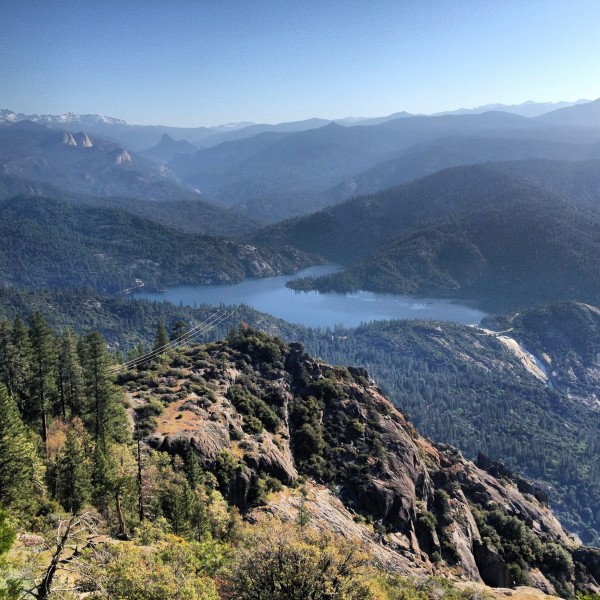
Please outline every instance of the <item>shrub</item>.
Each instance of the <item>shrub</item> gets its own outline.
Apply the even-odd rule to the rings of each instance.
[[[223,450],[218,453],[215,459],[215,475],[220,486],[225,487],[237,472],[238,472],[243,468],[234,455],[229,450]]]
[[[259,598],[274,600],[305,600],[309,598],[316,600],[369,600],[375,597],[369,588],[364,568],[366,559],[355,542],[317,531],[310,527],[294,527],[272,519],[266,519],[261,524],[255,525],[246,535],[234,558],[234,566],[227,581],[227,591],[237,600],[253,600]]]
[[[102,559],[94,562],[91,569],[96,579],[108,596],[125,600],[138,600],[142,598],[146,600],[219,600],[214,581],[204,573],[202,563],[194,553],[191,545],[183,541],[171,538],[166,550],[162,551],[143,549],[130,545],[122,545],[103,548]],[[92,594],[92,598],[100,598],[105,596]]]
[[[263,425],[261,421],[255,417],[250,415],[245,415],[243,419],[243,428],[246,433],[253,434],[257,434],[263,431]]]
[[[571,555],[561,546],[555,543],[548,543],[543,546],[541,564],[543,572],[548,573],[560,578],[570,578],[574,572],[574,564]]]

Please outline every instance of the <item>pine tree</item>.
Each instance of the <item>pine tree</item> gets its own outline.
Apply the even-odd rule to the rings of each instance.
[[[125,540],[128,536],[127,529],[127,515],[135,504],[136,498],[136,479],[137,465],[135,457],[129,448],[124,444],[109,443],[97,445],[94,460],[94,488],[96,504],[104,514],[110,514],[109,507],[114,501],[114,514],[117,518],[117,536]]]
[[[194,490],[205,481],[205,475],[195,450],[190,445],[184,455],[184,461],[185,473],[190,486]]]
[[[171,341],[177,340],[183,336],[187,332],[188,328],[184,320],[179,320],[175,322],[170,338]]]
[[[142,341],[128,351],[126,355],[126,361],[131,361],[144,356],[147,352],[145,345],[144,345]]]
[[[12,335],[10,323],[5,319],[0,322],[0,382],[5,385],[10,395],[14,397],[14,383],[13,362],[15,351],[12,341]]]
[[[9,551],[16,536],[15,531],[11,528],[7,522],[6,518],[6,514],[0,509],[0,558]]]
[[[65,445],[58,468],[58,497],[64,508],[74,513],[80,511],[82,507],[90,501],[92,492],[91,469],[85,454],[83,439],[83,426],[80,420],[75,419],[74,426],[68,430]]]
[[[48,435],[48,424],[50,405],[55,389],[56,356],[52,332],[48,324],[40,313],[35,313],[30,322],[29,334],[31,345],[32,366],[30,407],[33,417],[40,422],[41,439],[46,447]]]
[[[35,449],[28,432],[22,421],[14,399],[10,397],[4,385],[0,385],[0,503],[9,504],[17,500],[26,499],[33,493],[33,486],[36,470],[36,464]]]
[[[298,527],[303,527],[307,526],[310,522],[311,518],[311,514],[307,506],[307,492],[304,487],[301,492],[301,496],[297,514],[295,522]]]
[[[84,420],[92,434],[97,445],[107,444],[112,441],[123,441],[127,439],[126,418],[123,407],[119,400],[119,392],[113,383],[110,368],[110,358],[105,340],[99,332],[93,332],[85,337],[84,348],[83,369],[86,395]]]
[[[152,351],[154,352],[162,349],[169,344],[169,340],[167,332],[162,322],[159,322],[156,332],[153,346]]]
[[[10,549],[16,537],[16,533],[7,522],[6,514],[0,509],[0,599],[5,600],[17,600],[22,598],[22,586],[19,580],[7,577],[9,569],[5,569],[5,564],[4,557]]]
[[[13,321],[12,332],[12,345],[13,349],[12,362],[12,380],[10,393],[11,392],[22,414],[25,418],[25,410],[29,396],[29,385],[31,374],[31,347],[28,329],[18,314]]]
[[[71,417],[76,416],[81,416],[83,412],[84,390],[83,372],[77,351],[77,340],[73,331],[69,329],[59,338],[58,343],[59,360],[58,361],[58,388],[62,416],[65,420],[68,413]]]

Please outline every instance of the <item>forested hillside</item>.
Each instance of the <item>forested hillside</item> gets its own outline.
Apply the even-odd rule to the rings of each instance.
[[[540,159],[576,162],[597,159],[600,155],[600,147],[597,142],[583,143],[578,140],[565,141],[542,139],[514,139],[509,142],[504,137],[464,137],[456,136],[417,145],[401,152],[395,157],[361,173],[356,174],[324,194],[333,202],[379,192],[387,188],[409,182],[447,168],[466,165],[486,164],[498,161],[511,161],[528,162],[527,159]]]
[[[151,289],[179,283],[196,283],[235,282],[251,276],[256,277],[293,272],[318,261],[299,251],[291,249],[278,251],[260,249],[250,245],[182,233],[120,210],[74,205],[50,199],[23,197],[0,202],[0,279],[3,285],[14,285],[32,288],[75,287],[91,287],[99,291],[117,292],[143,284]]]
[[[546,314],[556,314],[547,326],[537,328],[538,345],[529,344],[534,333],[525,336],[518,330],[505,335],[515,338],[542,360],[545,353],[549,358],[548,371],[556,370],[549,383],[527,369],[513,350],[495,336],[473,328],[458,325],[399,321],[375,323],[352,330],[339,330],[329,337],[312,331],[304,338],[311,351],[335,364],[356,364],[367,368],[398,407],[412,419],[418,429],[435,440],[454,444],[474,460],[480,451],[505,462],[509,467],[544,482],[549,488],[550,501],[565,524],[591,543],[598,544],[600,529],[597,508],[600,502],[600,467],[598,449],[600,422],[595,395],[597,391],[595,359],[586,358],[571,346],[568,351],[561,347],[552,332],[560,327],[560,312],[548,308]],[[570,309],[580,326],[573,335],[590,336],[596,349],[600,351],[594,332],[598,322],[585,322],[586,309]],[[536,315],[525,312],[522,320],[534,319]],[[577,363],[578,378],[570,370]]]
[[[306,217],[281,222],[257,232],[251,239],[257,243],[278,245],[287,244],[322,255],[330,260],[346,265],[357,262],[404,232],[428,222],[453,216],[488,205],[494,205],[510,197],[525,199],[530,195],[544,193],[522,177],[505,174],[488,165],[460,167],[446,170],[405,185],[384,190],[376,194],[354,198]]]
[[[113,196],[109,197],[99,197],[67,191],[48,184],[6,175],[0,175],[0,201],[9,200],[14,198],[31,197],[49,198],[74,204],[121,209],[154,222],[188,233],[208,235],[220,237],[233,237],[248,234],[259,227],[258,223],[247,217],[242,217],[230,211],[201,200],[197,195],[183,194],[182,199],[164,200],[147,200],[142,198]]]
[[[199,199],[156,201],[149,202],[141,199],[112,197],[108,198],[97,198],[88,197],[81,199],[76,202],[93,206],[124,210],[135,215],[185,233],[205,235],[213,237],[236,238],[249,235],[261,226],[258,222],[249,217],[244,217],[230,210],[219,207]]]
[[[406,233],[375,251],[363,261],[351,266],[345,271],[324,276],[315,280],[298,280],[289,284],[296,289],[317,289],[321,291],[338,291],[365,290],[459,298],[477,301],[484,308],[495,311],[511,310],[559,300],[577,300],[594,303],[600,302],[600,267],[595,259],[600,249],[600,217],[597,211],[580,208],[562,197],[538,187],[530,186],[519,189],[504,189],[494,196],[494,201],[465,213],[438,220]]]

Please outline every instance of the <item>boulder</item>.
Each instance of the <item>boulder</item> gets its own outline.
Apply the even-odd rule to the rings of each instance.
[[[507,588],[513,586],[513,581],[509,569],[496,551],[492,549],[486,544],[478,541],[474,541],[473,546],[473,555],[482,580],[488,585],[492,587],[502,587]]]

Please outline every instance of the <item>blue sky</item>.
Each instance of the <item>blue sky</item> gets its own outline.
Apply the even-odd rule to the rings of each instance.
[[[378,116],[400,111],[428,113],[497,102],[550,101],[600,98],[600,3],[596,0],[396,0],[345,1],[177,0],[114,1],[110,0],[7,0],[3,3],[0,30],[0,107],[28,113],[102,113],[140,124],[155,123],[185,126],[212,125],[234,121],[277,122],[315,117]]]

